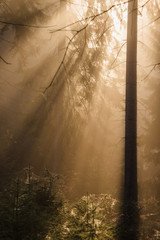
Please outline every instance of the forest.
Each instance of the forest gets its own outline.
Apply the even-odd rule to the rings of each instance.
[[[45,0],[0,0],[0,157],[0,240],[154,240],[160,240],[160,112],[159,108],[160,98],[160,0]]]

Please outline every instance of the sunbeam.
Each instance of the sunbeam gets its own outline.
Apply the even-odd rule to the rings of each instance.
[[[96,240],[101,239],[141,240],[158,239],[160,232],[158,207],[160,194],[159,188],[160,178],[159,173],[160,141],[158,128],[160,128],[159,93],[160,50],[159,45],[160,36],[159,27],[160,0],[109,0],[102,1],[98,0],[31,0],[0,1],[0,134],[0,202],[0,230],[0,239],[16,240],[35,239],[51,240],[90,239]]]

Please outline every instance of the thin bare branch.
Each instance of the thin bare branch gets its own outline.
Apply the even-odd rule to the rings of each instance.
[[[60,70],[64,63],[68,50],[70,45],[75,37],[81,32],[85,29],[87,28],[88,24],[87,25],[75,33],[69,41],[67,46],[65,50],[63,58],[56,72],[48,86],[46,87],[43,93],[45,93],[52,85]]]
[[[156,66],[160,65],[160,63],[155,63],[157,64],[147,66],[150,67],[152,66],[151,70],[149,72],[146,76],[146,77],[141,80],[142,81],[146,80],[154,70],[156,67]]]
[[[12,64],[8,62],[7,62],[1,55],[0,58],[5,64]]]
[[[141,7],[143,8],[144,6],[148,4],[151,0],[147,0]]]
[[[160,62],[150,65],[146,66],[149,67],[154,66],[155,67],[159,65],[160,65]]]
[[[117,53],[117,54],[114,60],[111,64],[111,68],[115,62],[116,62],[119,55],[124,45],[126,45],[126,42],[122,44],[118,52]]]
[[[49,25],[44,26],[40,25],[32,25],[20,23],[15,23],[2,20],[0,20],[0,23],[8,25],[16,26],[21,27],[34,28],[38,28],[43,29],[52,28],[56,26],[57,25],[53,25],[47,26]]]
[[[142,28],[142,29],[147,27],[160,19],[160,16],[158,16],[158,17],[154,19],[143,27]]]
[[[94,21],[94,20],[100,16],[102,16],[102,15],[107,13],[108,12],[112,9],[119,6],[126,4],[128,4],[128,1],[123,2],[118,4],[115,4],[108,8],[109,9],[104,10],[101,12],[97,14],[92,15],[81,19],[67,25],[61,28],[57,29],[53,31],[50,31],[50,33],[53,33],[64,30],[65,29],[77,24],[78,23],[80,23],[87,20],[91,20],[90,22]]]
[[[123,61],[119,63],[111,68],[109,68],[111,69],[109,70],[114,69],[127,62],[125,61]]]

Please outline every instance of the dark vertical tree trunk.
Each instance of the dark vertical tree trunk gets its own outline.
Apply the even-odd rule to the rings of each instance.
[[[134,0],[128,3],[128,18],[127,41],[127,51],[126,74],[126,106],[125,127],[125,177],[124,196],[124,200],[127,205],[130,202],[137,202],[137,0]]]
[[[130,240],[130,239],[134,240],[138,239],[138,210],[137,203],[138,199],[137,180],[137,4],[138,0],[132,0],[134,1],[129,1],[128,6],[128,17],[127,40],[127,48],[126,71],[126,91],[125,126],[125,165],[124,188],[123,211],[123,217],[121,227],[121,235],[120,239],[126,240]]]

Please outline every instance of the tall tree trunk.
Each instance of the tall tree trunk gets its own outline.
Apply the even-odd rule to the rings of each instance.
[[[126,102],[125,131],[125,175],[124,196],[124,200],[127,205],[130,202],[137,202],[137,0],[133,0],[128,3],[128,18],[127,41],[127,49],[126,72]]]
[[[137,203],[138,199],[137,180],[137,10],[138,0],[128,1],[128,17],[127,40],[127,48],[126,71],[126,95],[125,118],[125,165],[124,188],[123,210],[123,214],[122,221],[120,227],[121,234],[120,239],[123,240],[138,240],[138,223],[139,217]]]

